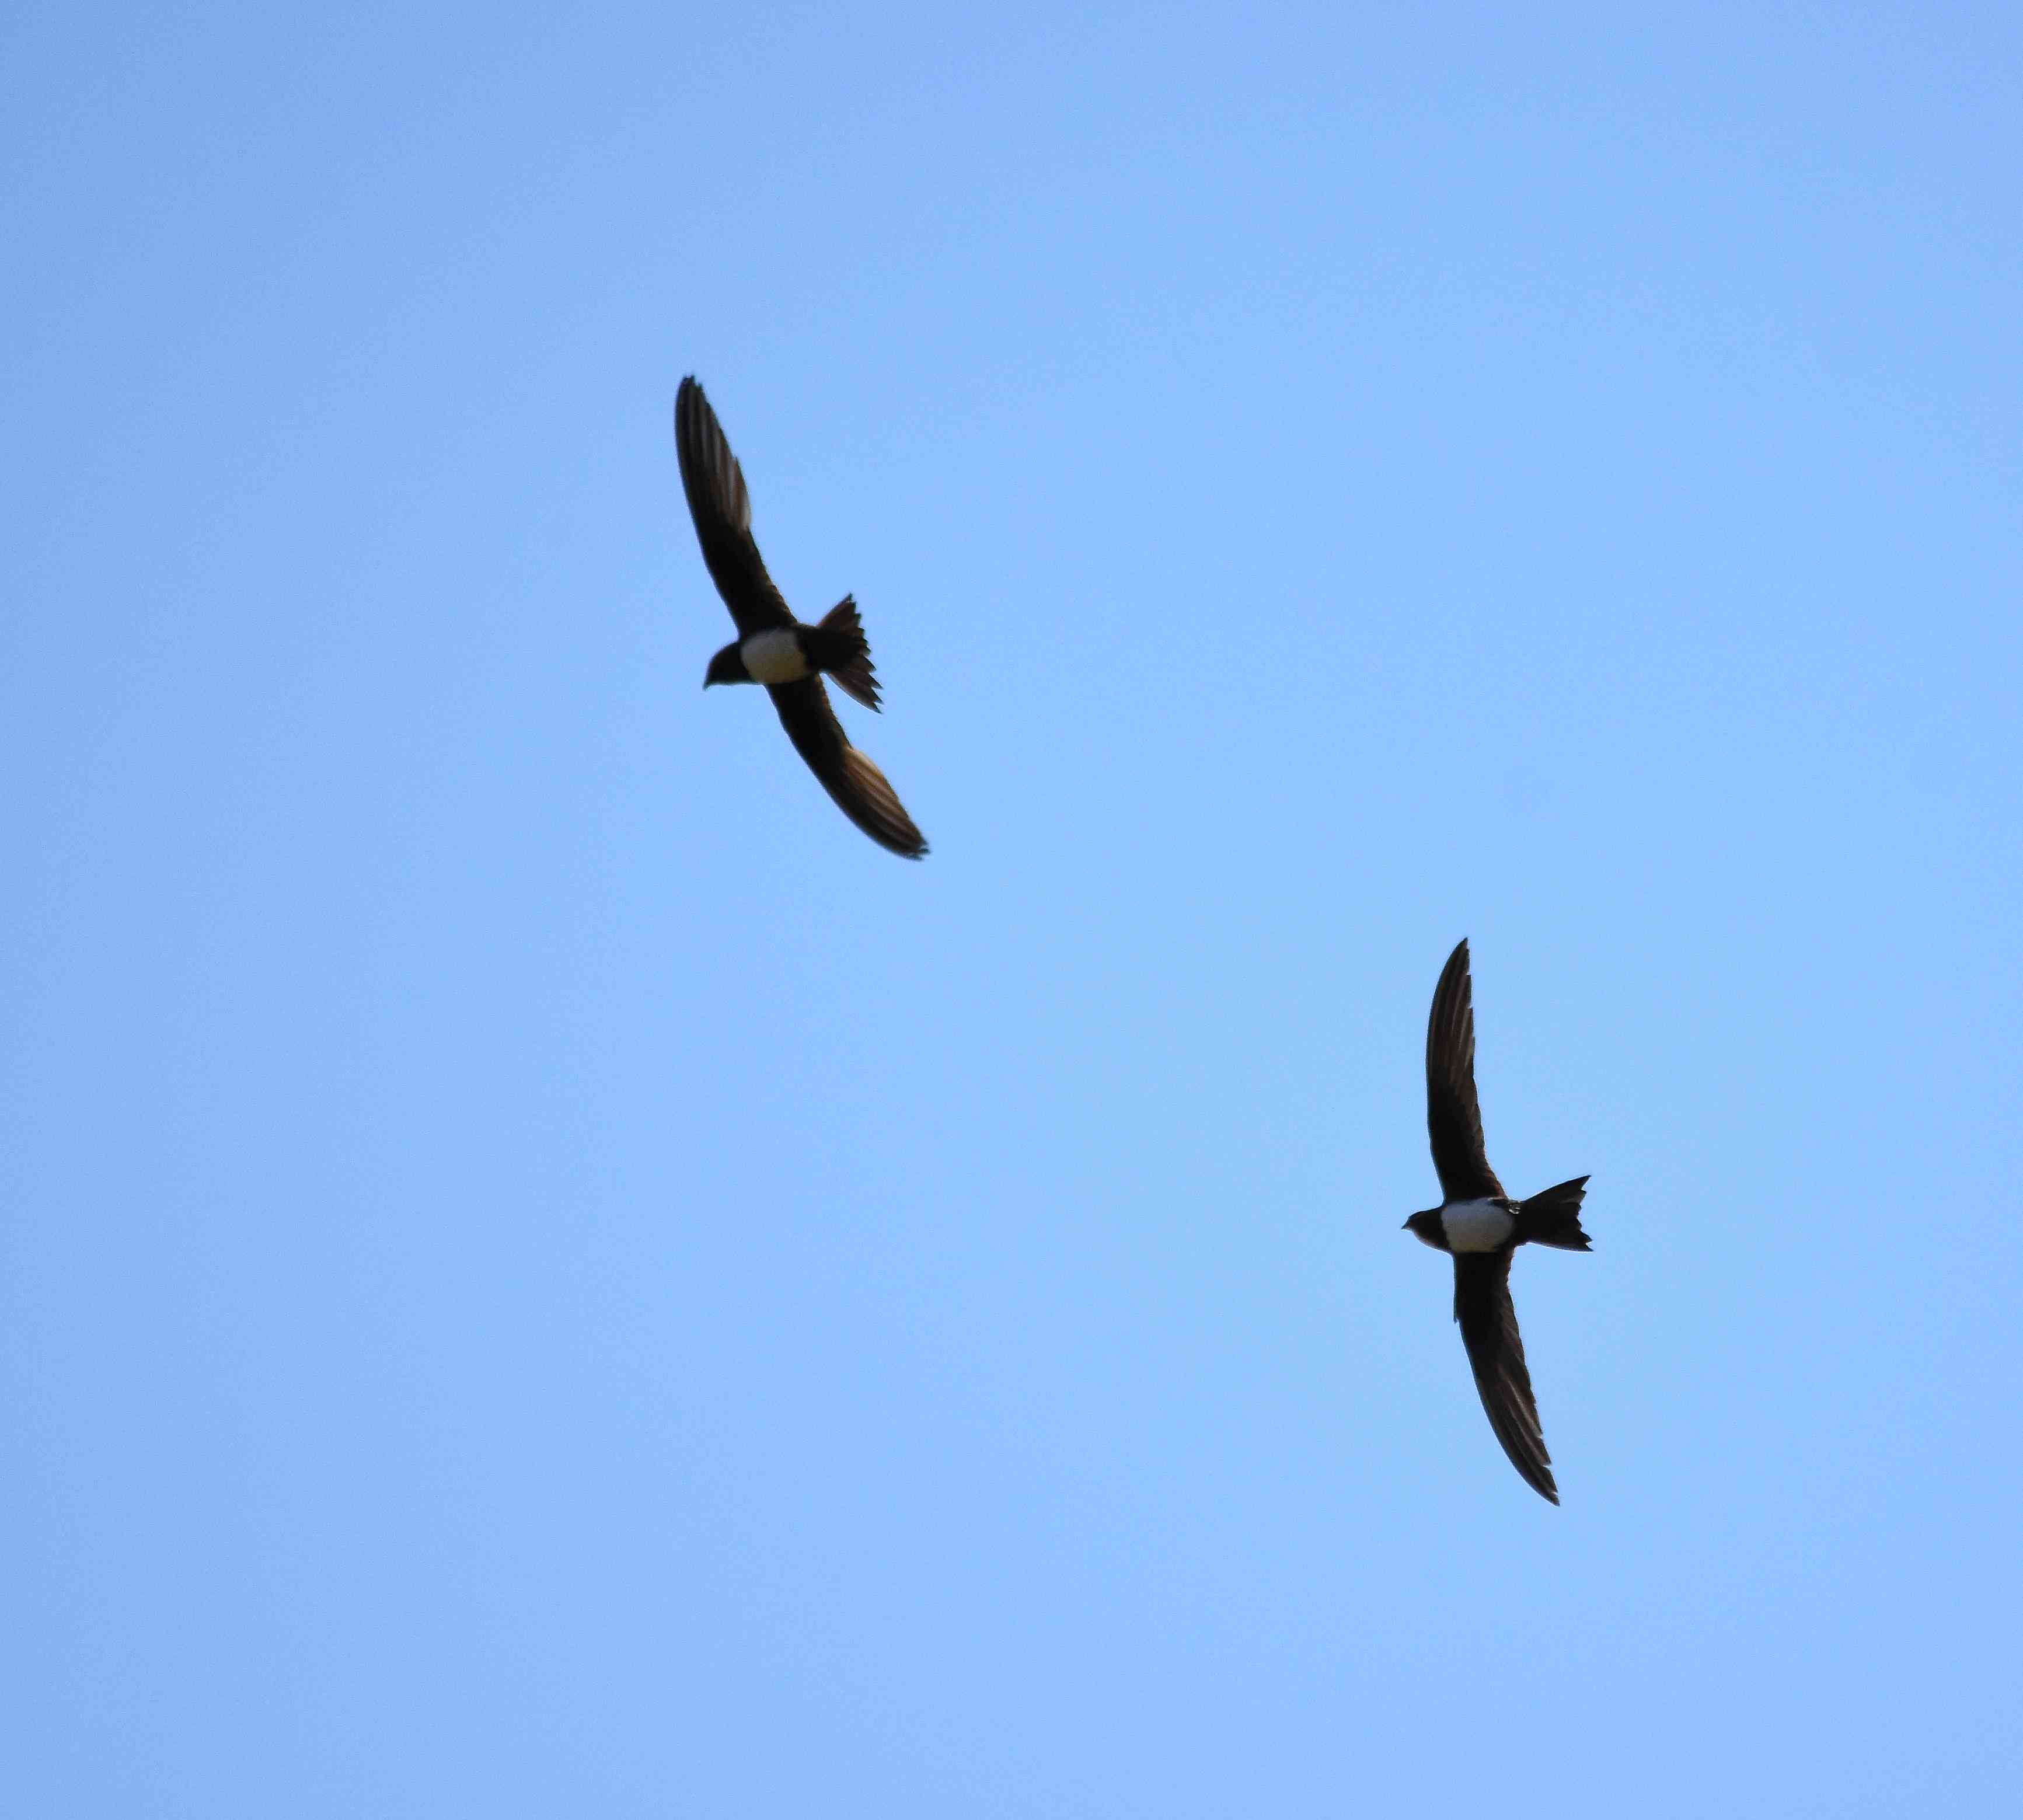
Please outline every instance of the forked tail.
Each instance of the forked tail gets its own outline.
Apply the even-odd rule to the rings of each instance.
[[[867,643],[853,596],[847,596],[819,622],[813,653],[818,668],[831,676],[840,688],[858,701],[876,712],[880,708],[879,690]]]
[[[1549,1188],[1518,1204],[1516,1240],[1583,1252],[1590,1249],[1590,1240],[1580,1225],[1579,1214],[1588,1177],[1583,1176]]]

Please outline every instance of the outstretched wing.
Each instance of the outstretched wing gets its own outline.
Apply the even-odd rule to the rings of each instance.
[[[1455,1311],[1483,1406],[1505,1454],[1527,1484],[1555,1505],[1559,1500],[1542,1435],[1509,1285],[1512,1252],[1455,1256]]]
[[[892,851],[915,860],[925,855],[928,845],[880,770],[863,752],[850,743],[834,712],[820,676],[812,676],[796,682],[768,687],[779,718],[798,752],[840,807],[865,833]]]
[[[1502,1185],[1487,1161],[1473,1071],[1475,1041],[1468,942],[1465,939],[1454,949],[1440,976],[1429,1017],[1426,1048],[1429,1131],[1432,1157],[1446,1200],[1451,1203],[1503,1196]]]
[[[750,502],[741,469],[701,386],[691,375],[681,381],[675,411],[675,438],[684,489],[705,562],[741,636],[795,624],[793,616],[768,574],[750,529]]]

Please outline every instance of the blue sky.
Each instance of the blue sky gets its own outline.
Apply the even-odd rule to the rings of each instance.
[[[2018,1374],[2019,244],[2023,26],[2003,6],[1074,6],[15,9],[0,31],[5,505],[0,1163],[8,1811],[107,1816],[1460,1815],[1997,1815],[2014,1800]],[[699,688],[728,630],[682,507],[669,410],[693,371],[741,456],[771,570],[805,617],[856,593],[887,690],[883,717],[843,710],[935,844],[909,866],[841,820],[752,693]],[[1528,1492],[1487,1432],[1448,1314],[1448,1267],[1398,1229],[1434,1199],[1419,1057],[1433,980],[1471,937],[1490,1155],[1515,1192],[1590,1172],[1593,1254],[1520,1254],[1514,1285],[1564,1507]]]

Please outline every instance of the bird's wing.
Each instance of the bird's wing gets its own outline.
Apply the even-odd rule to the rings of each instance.
[[[768,573],[750,529],[750,502],[741,469],[701,386],[692,376],[682,380],[675,408],[675,438],[684,489],[706,564],[741,636],[794,624],[793,616]]]
[[[1511,1251],[1455,1256],[1455,1311],[1482,1403],[1494,1430],[1506,1455],[1527,1484],[1554,1504],[1559,1500],[1542,1435],[1509,1285]]]
[[[861,750],[849,742],[831,705],[820,676],[811,676],[796,682],[768,687],[778,716],[795,747],[839,807],[865,833],[892,851],[916,860],[928,851],[927,843],[879,767]]]
[[[1473,1069],[1475,1042],[1469,947],[1464,939],[1450,954],[1437,984],[1429,1022],[1426,1049],[1429,1131],[1432,1158],[1447,1201],[1456,1202],[1503,1196],[1503,1188],[1487,1162]]]

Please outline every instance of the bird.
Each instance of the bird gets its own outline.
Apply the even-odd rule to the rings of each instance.
[[[797,621],[768,573],[751,530],[750,501],[741,468],[700,384],[692,375],[680,382],[675,409],[675,435],[683,486],[706,566],[735,624],[739,637],[711,657],[703,687],[752,682],[766,686],[782,726],[798,753],[843,812],[874,841],[895,853],[917,861],[928,851],[927,844],[877,764],[849,741],[828,697],[824,675],[863,706],[880,710],[879,688],[854,598],[848,595],[814,625]]]
[[[1403,1225],[1423,1242],[1454,1257],[1454,1311],[1484,1411],[1509,1459],[1528,1485],[1555,1506],[1560,1500],[1542,1434],[1509,1287],[1512,1260],[1517,1246],[1529,1243],[1580,1252],[1591,1249],[1579,1218],[1589,1177],[1574,1177],[1521,1202],[1508,1197],[1487,1160],[1473,1070],[1475,1040],[1469,943],[1465,938],[1452,951],[1438,980],[1429,1016],[1426,1047],[1429,1134],[1443,1198],[1439,1207],[1414,1213]]]

